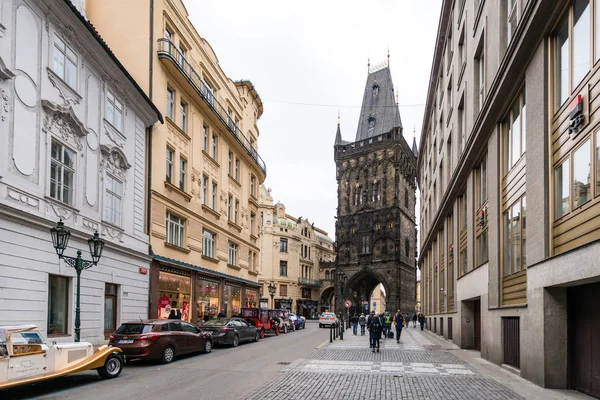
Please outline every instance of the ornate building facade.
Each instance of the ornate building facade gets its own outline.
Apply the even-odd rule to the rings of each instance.
[[[182,0],[148,2],[111,0],[86,0],[88,16],[126,66],[131,66],[133,76],[138,80],[165,116],[165,124],[154,128],[148,150],[149,182],[148,229],[152,250],[150,318],[165,318],[171,308],[181,309],[184,320],[200,322],[214,316],[222,309],[229,317],[246,305],[255,303],[258,297],[258,190],[266,175],[266,166],[258,153],[258,120],[263,112],[263,103],[251,81],[234,81],[225,74],[210,43],[200,36],[191,22]]]
[[[76,271],[56,255],[49,231],[61,219],[72,234],[64,256],[75,256],[76,250],[82,249],[84,259],[90,259],[87,241],[97,230],[106,245],[98,264],[81,273],[81,338],[96,344],[104,343],[108,336],[124,321],[146,317],[148,313],[149,269],[148,240],[144,224],[147,129],[163,117],[146,95],[88,22],[79,3],[62,0],[29,1],[5,0],[0,3],[0,190],[0,320],[4,325],[35,324],[54,341],[73,341],[76,301]]]
[[[416,143],[412,150],[405,140],[399,111],[394,99],[394,91],[388,60],[388,64],[369,69],[355,142],[342,141],[339,120],[334,147],[338,200],[336,228],[337,259],[336,267],[347,275],[343,293],[341,285],[337,285],[337,295],[347,299],[357,294],[358,302],[368,301],[370,295],[379,283],[383,284],[386,294],[386,307],[390,310],[414,310],[416,271],[415,267],[416,249],[415,193],[416,187]],[[339,312],[343,301],[338,301],[335,309]]]
[[[286,309],[308,318],[320,312],[321,308],[329,309],[329,302],[333,293],[333,284],[330,278],[333,274],[332,266],[335,256],[333,241],[326,232],[318,228],[306,218],[296,218],[286,213],[286,207],[280,202],[274,204],[270,189],[266,189],[261,184],[259,206],[260,241],[259,283],[261,287],[261,303],[271,308]],[[271,300],[268,287],[273,284],[276,288],[275,296]]]

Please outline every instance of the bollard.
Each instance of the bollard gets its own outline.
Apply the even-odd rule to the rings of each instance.
[[[333,331],[331,326],[330,328],[330,343],[334,342],[333,341]]]

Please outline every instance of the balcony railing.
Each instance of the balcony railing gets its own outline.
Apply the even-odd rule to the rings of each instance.
[[[216,100],[212,91],[205,83],[185,58],[181,51],[167,38],[158,39],[158,57],[168,59],[174,64],[194,89],[209,107],[227,128],[256,164],[266,177],[266,165],[265,163],[251,144],[248,138],[244,135],[237,125],[228,114],[226,109]]]
[[[306,278],[298,278],[298,284],[306,286],[311,286],[320,287],[321,285],[321,281],[319,280],[310,279]]]

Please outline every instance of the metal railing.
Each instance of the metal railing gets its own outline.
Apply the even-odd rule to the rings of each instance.
[[[321,285],[321,281],[319,280],[310,279],[306,278],[298,278],[298,283],[302,285],[315,286],[320,287]]]
[[[201,78],[199,74],[195,71],[175,44],[165,37],[158,40],[158,57],[168,59],[175,65],[190,84],[226,127],[250,156],[262,172],[266,175],[266,165],[252,145],[249,140],[242,132],[223,106],[216,100],[212,91]]]

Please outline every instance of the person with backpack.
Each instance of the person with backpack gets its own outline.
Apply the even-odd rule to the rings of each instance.
[[[392,317],[389,313],[388,311],[385,312],[384,321],[384,339],[387,339],[391,330],[392,321]]]
[[[369,331],[369,338],[370,348],[374,347],[373,346],[373,334],[370,327],[373,320],[377,318],[378,318],[375,314],[374,310],[372,310],[370,315],[367,318],[367,328]]]
[[[366,318],[364,314],[362,312],[359,318],[359,324],[361,328],[361,336],[364,336],[365,334]]]
[[[358,314],[354,314],[352,318],[351,317],[351,322],[353,326],[353,334],[356,335],[357,335],[357,330],[359,318],[357,315]]]
[[[372,345],[371,343],[372,352],[375,352],[375,348],[377,348],[377,352],[379,352],[381,335],[383,330],[383,325],[380,317],[375,316],[371,318],[368,328],[370,332]]]
[[[418,318],[418,319],[420,326],[422,332],[425,324],[425,318],[424,314],[420,314]]]
[[[397,343],[399,343],[399,341],[401,334],[403,326],[403,316],[400,310],[398,310],[396,315],[395,318],[396,333]]]

